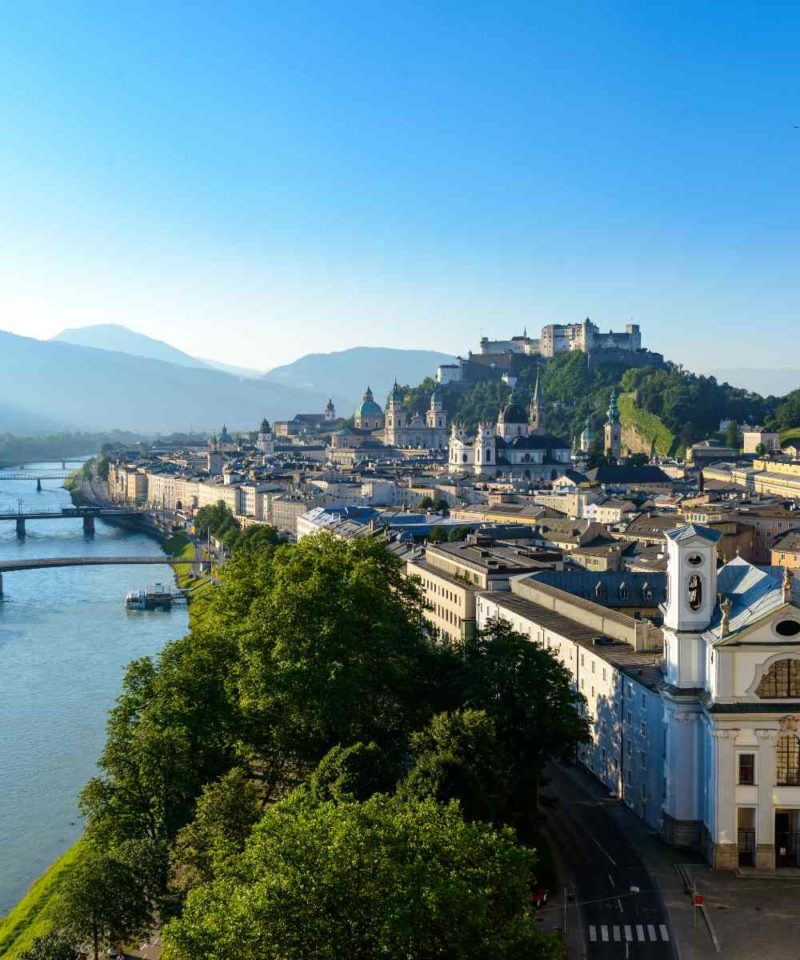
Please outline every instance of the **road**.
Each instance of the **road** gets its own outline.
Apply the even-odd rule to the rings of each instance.
[[[592,797],[569,776],[569,767],[555,767],[547,772],[551,780],[543,792],[543,804],[547,819],[546,831],[575,882],[575,901],[567,906],[568,923],[580,922],[587,956],[591,960],[675,960],[676,956],[667,916],[654,881],[631,844],[606,811],[607,805],[618,801]],[[558,801],[551,806],[547,804],[552,797]]]

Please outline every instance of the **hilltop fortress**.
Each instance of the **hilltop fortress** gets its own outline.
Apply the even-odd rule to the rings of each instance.
[[[623,363],[627,366],[663,366],[663,356],[642,348],[640,327],[636,324],[627,324],[623,332],[603,332],[588,318],[580,323],[547,325],[542,328],[539,337],[530,337],[526,332],[507,340],[489,340],[486,336],[481,339],[477,355],[470,351],[467,358],[458,357],[454,364],[441,365],[437,371],[437,382],[442,383],[471,383],[502,378],[515,378],[526,357],[537,356],[548,358],[570,351],[578,351],[587,355],[589,364],[595,366],[602,364]]]

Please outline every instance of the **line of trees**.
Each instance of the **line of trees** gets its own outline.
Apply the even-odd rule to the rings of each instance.
[[[391,957],[425,960],[443,956],[473,960],[564,957],[561,940],[537,931],[530,895],[543,866],[536,852],[538,784],[550,757],[569,757],[588,734],[579,696],[571,687],[569,675],[552,655],[498,622],[456,651],[432,643],[425,628],[423,595],[383,544],[369,537],[346,543],[323,534],[289,545],[253,539],[241,541],[220,573],[220,585],[195,600],[189,635],[166,646],[158,658],[131,663],[110,720],[98,774],[82,792],[81,805],[87,819],[86,848],[67,884],[57,944],[87,946],[95,954],[163,922],[164,960],[289,960]]]

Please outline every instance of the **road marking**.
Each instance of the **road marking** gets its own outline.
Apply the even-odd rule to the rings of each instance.
[[[615,886],[614,880],[611,874],[607,874],[609,881],[610,885],[613,887]]]
[[[612,930],[613,936],[613,940],[616,942],[620,942],[621,938],[620,928],[618,925],[614,925]]]
[[[625,938],[627,942],[631,942],[633,938],[631,926],[629,925],[624,925]]]
[[[665,941],[669,941],[669,934],[666,925],[662,924],[659,927],[662,939]]]
[[[608,929],[607,925],[601,925],[601,938],[603,942],[608,942],[609,937],[608,934]]]
[[[644,929],[642,925],[636,925],[637,938],[640,942],[645,940]]]
[[[589,925],[589,938],[591,942],[596,942],[597,938],[596,927],[595,925]]]
[[[657,940],[657,937],[654,925],[650,924],[647,927],[650,940],[653,941]]]

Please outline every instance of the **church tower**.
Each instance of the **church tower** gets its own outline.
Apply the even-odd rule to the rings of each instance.
[[[324,410],[324,418],[325,422],[331,422],[336,419],[336,415],[335,406],[331,398],[329,398]]]
[[[426,415],[427,426],[432,429],[437,429],[446,430],[446,416],[441,395],[436,387],[431,396],[429,408]]]
[[[400,432],[405,425],[405,414],[402,406],[403,392],[395,380],[393,387],[387,399],[386,410],[386,440],[388,444],[397,445],[400,443]]]
[[[546,417],[540,383],[539,371],[537,369],[537,378],[531,400],[529,422],[530,427],[529,434],[540,435],[546,434]]]
[[[274,436],[268,420],[266,418],[261,421],[259,429],[256,446],[259,451],[266,456],[270,456],[274,455]]]
[[[607,420],[605,426],[605,451],[613,460],[618,460],[621,455],[621,449],[622,433],[615,389],[612,389],[607,415]]]

